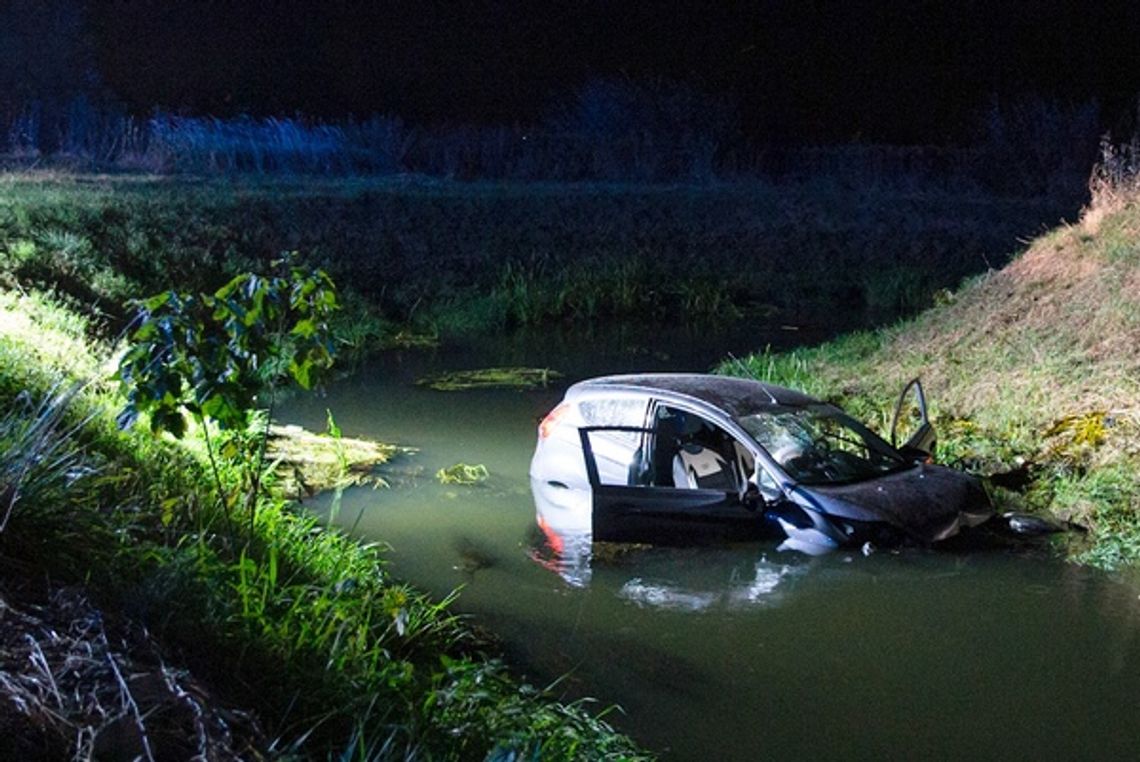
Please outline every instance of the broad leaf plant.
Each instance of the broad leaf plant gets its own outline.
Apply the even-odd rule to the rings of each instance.
[[[190,294],[170,290],[131,303],[137,313],[116,376],[128,401],[118,420],[123,427],[143,418],[154,432],[182,437],[187,429],[187,415],[197,421],[203,433],[224,513],[228,517],[231,500],[226,497],[216,461],[219,455],[238,465],[243,480],[251,530],[264,466],[265,445],[277,390],[291,383],[308,390],[321,381],[332,365],[334,350],[329,322],[338,305],[335,285],[325,271],[297,265],[295,252],[274,263],[274,275],[240,274],[212,294]],[[257,410],[265,410],[264,421],[252,444],[257,453],[252,459],[247,435]],[[211,427],[218,429],[217,443],[210,435]]]

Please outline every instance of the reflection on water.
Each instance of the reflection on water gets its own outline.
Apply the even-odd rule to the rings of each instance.
[[[562,388],[528,393],[485,391],[449,395],[415,387],[415,377],[429,371],[507,364],[549,365],[576,377],[623,370],[668,368],[598,340],[582,365],[567,367],[565,349],[552,342],[471,357],[454,354],[389,356],[331,388],[326,398],[294,399],[285,414],[286,420],[320,430],[329,407],[347,435],[362,435],[421,448],[392,467],[392,489],[347,491],[336,520],[367,538],[388,543],[394,572],[439,597],[461,587],[457,607],[500,636],[511,662],[537,684],[557,684],[572,697],[591,695],[624,708],[609,719],[672,759],[841,758],[923,757],[1000,759],[1138,758],[1140,730],[1133,708],[1140,689],[1140,587],[1133,581],[1036,557],[997,552],[952,554],[921,551],[807,558],[763,543],[695,548],[594,547],[570,520],[538,524],[527,472],[538,420],[561,396]],[[486,464],[492,477],[472,487],[440,485],[431,474],[457,462]],[[705,370],[712,358],[683,364],[674,345],[672,370]]]
[[[722,589],[710,590],[697,590],[686,588],[683,584],[670,580],[649,580],[636,577],[625,583],[617,592],[619,597],[641,606],[675,609],[697,612],[703,612],[717,605],[726,608],[750,606],[774,606],[782,599],[776,590],[794,568],[786,564],[772,564],[762,558],[754,564],[754,576],[750,579],[737,582],[732,581]]]
[[[617,592],[618,597],[638,605],[700,612],[716,606],[771,606],[778,601],[777,588],[783,580],[803,564],[789,554],[782,554],[780,563],[770,563],[765,555],[751,564],[751,570],[742,572],[738,563],[724,572],[724,579],[702,579],[703,584],[712,584],[712,589],[700,589],[684,578],[677,578],[677,572],[690,572],[692,565],[678,570],[673,562],[675,549],[652,550],[606,543],[593,544],[590,529],[590,503],[582,493],[563,489],[554,491],[545,482],[530,480],[536,508],[536,525],[540,531],[532,534],[528,555],[539,566],[556,574],[569,586],[582,589],[590,584],[596,554],[599,564],[618,553],[627,556],[627,563],[635,555],[640,555],[635,568],[644,568],[650,564],[649,555],[655,552],[666,558],[673,576],[656,578],[636,576],[624,583]],[[573,501],[553,505],[547,495],[548,491]],[[714,548],[701,548],[703,559],[717,558],[719,552]]]

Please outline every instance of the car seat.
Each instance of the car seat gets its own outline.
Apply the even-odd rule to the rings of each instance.
[[[648,482],[658,486],[673,486],[672,476],[673,461],[681,445],[681,438],[690,418],[684,412],[665,408],[660,408],[655,424],[651,471]]]
[[[733,438],[732,443],[732,454],[734,457],[734,465],[738,472],[737,477],[739,484],[739,488],[743,491],[755,472],[755,459],[752,453],[739,441]]]
[[[713,449],[701,446],[693,441],[681,447],[673,461],[673,472],[674,486],[682,488],[718,489],[727,491],[739,489],[733,469],[725,459]]]

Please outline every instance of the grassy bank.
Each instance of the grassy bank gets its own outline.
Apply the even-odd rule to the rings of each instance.
[[[212,290],[236,273],[260,268],[285,250],[297,249],[352,288],[337,333],[342,350],[361,350],[393,340],[398,326],[456,332],[613,319],[699,322],[754,313],[798,320],[825,306],[867,319],[913,312],[962,275],[1002,261],[1017,236],[1064,212],[1032,201],[848,189],[838,185],[680,187],[676,186],[461,184],[412,179],[212,181],[183,179],[37,175],[0,177],[0,444],[4,471],[0,487],[0,597],[40,607],[73,587],[126,629],[141,628],[150,649],[211,688],[216,705],[257,708],[246,738],[257,756],[297,751],[304,756],[459,758],[638,758],[642,752],[596,717],[519,684],[449,610],[389,577],[379,550],[343,539],[277,498],[263,500],[248,538],[233,533],[246,520],[219,509],[203,451],[113,426],[121,400],[108,382],[110,341],[126,323],[123,301],[168,288]],[[1008,464],[1021,456],[1059,469],[1032,449],[1033,427],[1012,423],[1005,439],[999,424],[965,408],[954,413],[961,455]],[[867,368],[900,331],[856,336],[826,350],[775,360],[778,373],[793,374],[836,352]],[[77,732],[102,733],[101,719],[60,718],[50,690],[38,719],[0,717],[0,727],[35,727],[62,750]],[[1081,444],[1049,493],[1079,499],[1082,480],[1103,447]],[[1116,410],[1073,406],[1074,421],[1098,420],[1111,438],[1134,421]],[[864,387],[835,382],[856,403],[881,391],[865,372],[854,376]],[[146,741],[146,719],[165,714],[135,711],[132,744]],[[809,387],[832,378],[824,374],[795,382]],[[953,386],[930,379],[933,397]],[[129,691],[115,699],[126,707],[140,695]],[[970,290],[942,310],[961,308]]]
[[[359,544],[321,526],[282,499],[264,497],[251,536],[234,536],[234,518],[221,515],[202,453],[195,447],[114,426],[114,414],[123,402],[107,381],[109,346],[91,337],[88,321],[42,297],[7,292],[0,297],[0,553],[0,598],[4,612],[18,611],[12,600],[47,611],[63,590],[77,590],[107,612],[105,619],[145,633],[148,653],[161,653],[163,667],[194,681],[203,706],[252,707],[259,732],[248,732],[244,757],[296,753],[306,758],[515,758],[638,758],[637,748],[597,718],[516,682],[447,607],[390,578],[378,548]],[[165,743],[186,729],[164,703],[148,704],[156,690],[125,681],[118,698],[136,706],[134,713],[97,712],[81,701],[63,707],[45,687],[42,705],[15,702],[12,685],[54,684],[55,673],[74,682],[65,653],[30,676],[0,651],[0,670],[8,697],[0,711],[0,726],[9,728],[0,750],[68,756],[77,738],[90,740],[96,757],[112,737],[139,755],[178,753]],[[57,654],[56,641],[38,629],[28,636],[44,638],[44,653]],[[89,679],[74,688],[76,696],[99,697]],[[81,616],[103,621],[104,615],[84,604]],[[112,667],[130,662],[122,655],[111,658]],[[221,477],[230,482],[239,476],[224,469]]]
[[[0,278],[56,287],[112,323],[121,318],[122,300],[169,286],[208,289],[287,250],[299,249],[357,295],[338,331],[344,345],[357,346],[391,337],[395,324],[445,332],[500,330],[516,326],[617,319],[697,322],[759,314],[794,323],[826,310],[843,312],[845,325],[892,319],[927,306],[933,293],[989,266],[1000,266],[1019,241],[1072,211],[1054,202],[979,194],[850,186],[834,180],[687,187],[607,184],[459,183],[414,178],[360,179],[280,178],[245,180],[33,174],[0,178]]]
[[[881,330],[856,334],[813,348],[775,355],[763,353],[723,363],[722,372],[753,376],[804,389],[840,403],[886,430],[896,394],[908,379],[921,376],[941,435],[940,459],[986,474],[1003,474],[997,481],[1017,488],[998,491],[1002,507],[1043,511],[1089,528],[1089,541],[1071,548],[1077,559],[1109,567],[1140,562],[1140,298],[1140,194],[1099,194],[1079,225],[1061,227],[1042,236],[1005,268],[978,276],[915,319]]]

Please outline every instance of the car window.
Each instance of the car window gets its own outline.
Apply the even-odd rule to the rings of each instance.
[[[834,407],[826,405],[812,405],[803,407],[777,407],[738,418],[738,422],[772,457],[793,479],[805,484],[841,483],[862,480],[907,467],[907,463],[893,448],[872,432]]]
[[[770,500],[778,499],[782,493],[780,488],[774,477],[765,468],[761,468],[757,485],[761,495]]]
[[[647,483],[660,486],[740,491],[753,468],[753,460],[748,448],[719,426],[696,413],[668,405],[657,405],[653,418],[653,434],[645,467]]]
[[[579,407],[582,417],[589,426],[639,426],[643,423],[647,402],[644,398],[618,398],[588,399],[579,403]]]
[[[638,427],[643,426],[648,402],[643,398],[607,398],[585,400],[579,403],[579,411],[586,424],[590,426]],[[598,431],[598,435],[607,438],[620,445],[635,448],[640,444],[641,435],[636,432],[615,430],[617,431]]]
[[[620,486],[646,486],[640,475],[640,471],[645,460],[643,442],[648,430],[616,430],[607,428],[583,429],[589,445],[589,453],[584,453],[588,457],[592,457],[599,483],[603,485]]]

